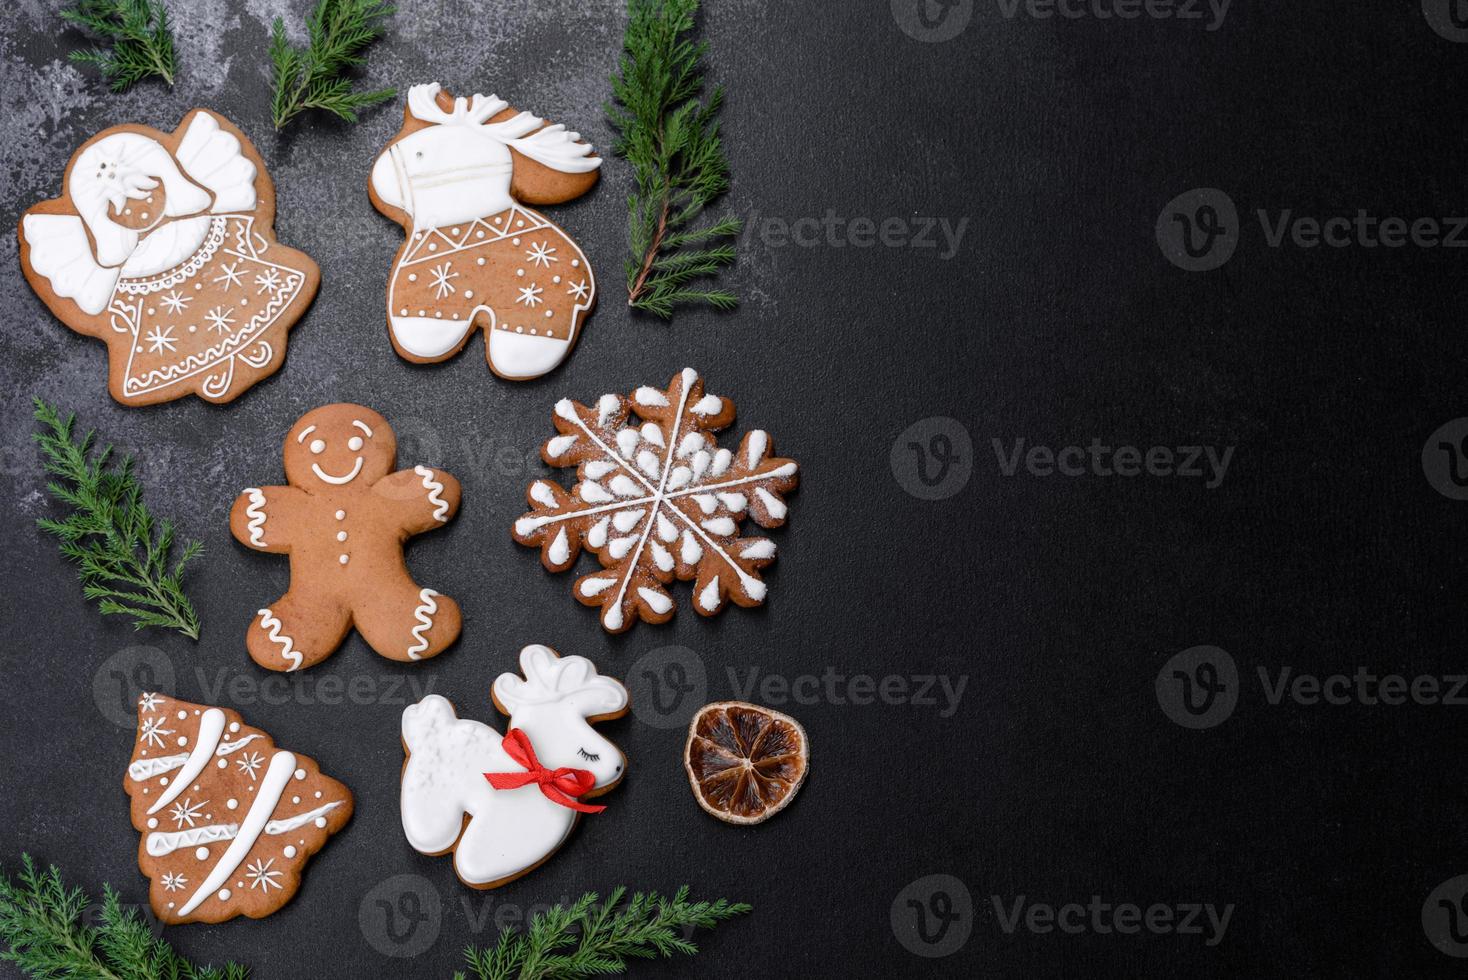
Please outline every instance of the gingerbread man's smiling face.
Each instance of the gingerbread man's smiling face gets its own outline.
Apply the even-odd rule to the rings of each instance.
[[[369,486],[389,474],[395,462],[396,448],[395,436],[384,418],[370,409],[353,404],[337,404],[314,410],[301,418],[291,429],[285,441],[283,464],[290,484],[316,492],[347,486]]]

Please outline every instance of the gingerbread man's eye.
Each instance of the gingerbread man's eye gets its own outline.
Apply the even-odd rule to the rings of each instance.
[[[326,449],[326,443],[320,439],[315,439],[309,444],[309,448],[312,453],[319,455]]]
[[[363,438],[354,435],[348,442],[348,448],[354,452],[360,450],[363,446]]]

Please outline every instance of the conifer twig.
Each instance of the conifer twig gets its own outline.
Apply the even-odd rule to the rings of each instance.
[[[693,225],[708,205],[729,188],[729,174],[716,119],[723,97],[722,88],[715,88],[704,103],[699,96],[703,86],[701,61],[708,42],[690,40],[700,0],[629,0],[629,17],[619,75],[611,79],[616,103],[605,110],[620,134],[613,150],[632,164],[637,188],[629,197],[631,255],[626,265],[629,306],[668,319],[680,304],[705,303],[727,311],[738,303],[732,291],[700,287],[694,280],[714,275],[735,260],[734,244],[719,241],[737,236],[743,223],[729,215],[701,227]]]
[[[131,456],[109,466],[113,447],[96,448],[94,432],[75,438],[75,415],[62,416],[56,408],[36,398],[34,417],[44,427],[33,435],[42,450],[44,471],[54,479],[46,485],[51,497],[71,507],[71,513],[62,519],[41,518],[37,523],[44,530],[60,539],[60,551],[78,565],[84,596],[96,602],[101,613],[132,616],[135,629],[148,626],[174,629],[197,641],[200,622],[180,583],[185,566],[202,553],[203,543],[191,539],[174,562],[171,555],[175,534],[171,521],[156,521],[142,501],[142,487],[133,471]]]
[[[358,111],[395,97],[396,88],[356,91],[346,71],[365,62],[362,52],[383,34],[385,20],[396,11],[386,0],[319,0],[306,20],[308,43],[304,50],[289,44],[282,17],[274,19],[269,52],[273,67],[272,120],[277,131],[302,112],[311,109],[324,109],[347,121],[356,123]]]
[[[75,63],[96,66],[113,92],[121,92],[140,80],[152,76],[161,77],[170,87],[174,84],[177,64],[168,11],[160,0],[79,0],[74,6],[61,9],[58,14],[66,22],[104,39],[111,46],[72,52],[70,59]]]

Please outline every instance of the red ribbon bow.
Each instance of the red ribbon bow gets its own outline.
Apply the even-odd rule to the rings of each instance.
[[[582,813],[600,813],[606,806],[584,804],[573,798],[589,792],[595,786],[595,778],[591,771],[566,767],[549,770],[539,762],[529,738],[521,729],[510,729],[501,743],[507,754],[527,771],[516,773],[484,773],[485,777],[494,789],[513,789],[536,783],[543,795],[554,803]]]

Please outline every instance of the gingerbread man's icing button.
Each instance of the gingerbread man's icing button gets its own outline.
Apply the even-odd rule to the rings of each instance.
[[[255,661],[270,669],[292,671],[321,661],[337,648],[353,625],[382,656],[404,661],[433,657],[456,640],[462,623],[458,606],[445,595],[425,604],[423,590],[409,575],[402,552],[405,539],[446,523],[459,506],[460,488],[453,476],[422,465],[393,473],[397,445],[391,428],[380,414],[358,405],[340,404],[317,409],[300,419],[285,437],[283,456],[288,486],[248,488],[231,512],[231,533],[254,550],[291,555],[291,585],[285,596],[258,612],[247,633],[247,648]],[[349,506],[355,518],[350,533],[343,525]]]

